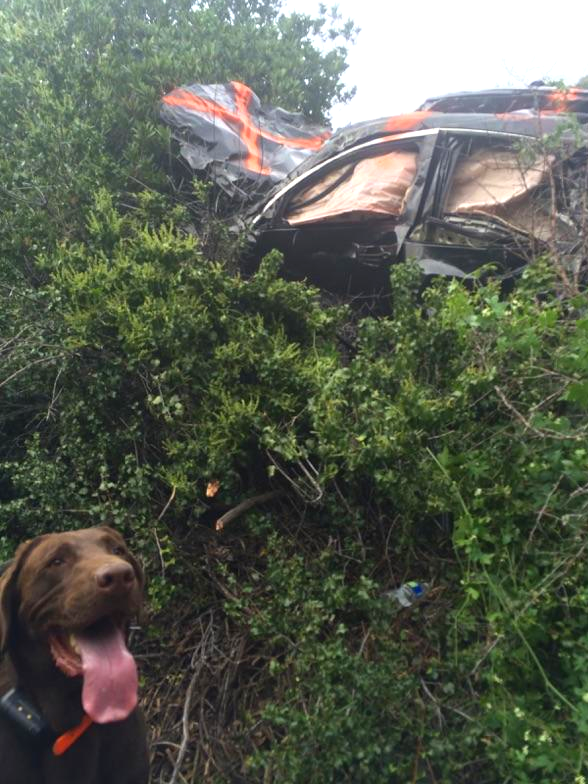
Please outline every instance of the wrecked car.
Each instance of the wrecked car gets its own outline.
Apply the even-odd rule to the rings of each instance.
[[[496,90],[445,96],[428,100],[414,113],[349,126],[328,139],[326,131],[314,128],[308,133],[318,148],[294,168],[260,198],[264,182],[272,184],[272,163],[277,151],[275,125],[262,173],[261,152],[267,136],[258,120],[256,138],[245,124],[237,125],[237,150],[226,164],[215,163],[225,174],[222,184],[227,187],[226,167],[232,164],[233,188],[237,188],[237,170],[255,184],[254,206],[240,205],[241,221],[251,235],[250,261],[253,266],[274,247],[284,254],[287,276],[308,279],[324,288],[352,293],[387,289],[390,265],[413,258],[426,276],[443,276],[470,279],[487,269],[503,281],[515,281],[530,260],[549,251],[577,265],[585,252],[588,133],[588,90],[559,91],[548,87],[534,87],[522,90]],[[240,147],[249,164],[236,166]],[[290,127],[281,139],[296,139]],[[241,183],[238,189],[241,199],[245,191]]]

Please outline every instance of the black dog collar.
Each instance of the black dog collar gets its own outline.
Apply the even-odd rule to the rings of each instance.
[[[36,745],[48,745],[53,742],[55,735],[42,715],[30,702],[18,688],[11,688],[0,700],[0,713],[4,716],[27,738]]]
[[[41,714],[18,689],[12,688],[0,700],[0,715],[4,715],[17,729],[26,738],[39,750],[44,747],[50,746],[55,756],[61,756],[92,726],[93,721],[85,712],[79,724],[58,737]]]

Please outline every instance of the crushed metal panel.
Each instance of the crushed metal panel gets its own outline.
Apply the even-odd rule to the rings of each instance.
[[[455,93],[429,99],[420,107],[420,111],[453,113],[494,114],[560,114],[569,113],[577,115],[580,122],[588,122],[588,90],[576,88],[561,89],[544,85],[539,85],[526,88],[511,88]]]
[[[279,108],[269,108],[262,106],[256,94],[248,87],[238,82],[224,84],[206,85],[196,84],[176,89],[163,97],[160,107],[160,116],[172,129],[173,136],[180,144],[181,154],[193,170],[205,172],[232,197],[262,192],[279,181],[321,147],[331,134],[327,128],[312,125],[300,114],[291,113]]]

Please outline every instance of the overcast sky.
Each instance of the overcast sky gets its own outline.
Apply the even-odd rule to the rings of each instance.
[[[535,80],[547,77],[573,84],[581,77],[588,74],[588,0],[494,0],[485,3],[460,0],[426,0],[407,2],[384,0],[339,0],[338,5],[344,16],[352,18],[361,29],[356,43],[351,49],[345,79],[346,84],[357,87],[357,95],[348,105],[334,107],[332,114],[333,127],[337,128],[352,122],[414,110],[428,97],[450,92],[501,87],[523,87]],[[313,14],[318,10],[319,0],[285,0],[284,10],[295,10]]]

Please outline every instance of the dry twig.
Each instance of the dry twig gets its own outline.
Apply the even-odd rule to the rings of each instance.
[[[216,521],[215,528],[216,532],[221,532],[225,527],[228,524],[250,509],[255,506],[275,499],[284,495],[284,491],[280,490],[276,490],[261,494],[245,500],[224,514]]]

